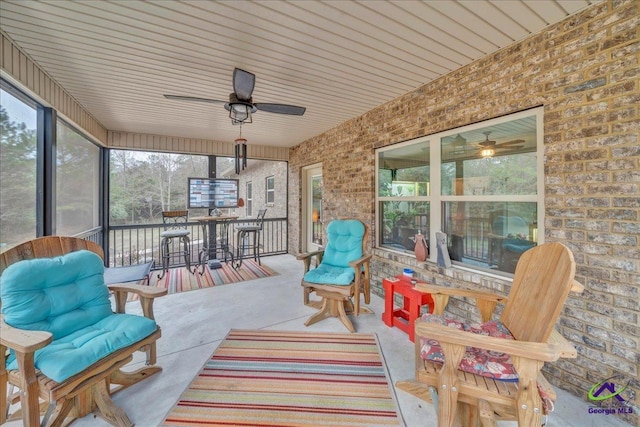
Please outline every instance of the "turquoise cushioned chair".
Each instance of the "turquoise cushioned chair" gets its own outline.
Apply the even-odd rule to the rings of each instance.
[[[2,301],[2,313],[7,324],[18,329],[51,332],[53,340],[51,344],[35,352],[35,367],[48,377],[59,383],[76,374],[113,352],[137,342],[153,333],[157,328],[155,321],[145,317],[127,314],[116,314],[112,312],[108,289],[103,280],[104,267],[101,258],[91,251],[77,251],[60,257],[26,260],[13,264],[4,271],[0,281],[0,297]],[[7,370],[19,369],[17,361],[13,352],[7,361]]]
[[[110,394],[160,371],[160,367],[146,367],[132,373],[124,373],[119,369],[132,359],[132,353],[138,350],[147,350],[147,364],[155,364],[155,341],[160,337],[160,330],[153,317],[149,299],[166,293],[166,289],[156,292],[148,286],[134,285],[114,285],[108,288],[104,281],[104,266],[100,248],[90,242],[84,243],[89,250],[81,247],[74,239],[52,236],[29,242],[28,251],[22,248],[2,254],[0,260],[0,299],[2,303],[2,315],[0,325],[0,390],[6,390],[6,382],[19,388],[23,423],[29,426],[40,424],[39,399],[46,395],[50,405],[41,425],[60,425],[75,406],[75,416],[83,416],[95,409],[114,425],[125,426],[133,425],[126,414],[111,401]],[[143,303],[145,316],[126,314],[121,307],[127,291],[140,289],[138,293]],[[0,393],[0,424],[6,421],[7,393]],[[115,314],[111,308],[110,289],[114,291],[117,309]],[[38,257],[37,252],[65,254],[52,257]],[[16,262],[16,253],[34,255]],[[111,390],[110,385],[121,386]],[[11,352],[6,356],[6,348]]]
[[[369,230],[363,222],[353,219],[333,220],[327,227],[327,244],[325,249],[296,256],[305,263],[305,272],[302,282],[304,290],[304,303],[321,309],[305,322],[306,327],[328,317],[338,317],[350,332],[356,332],[347,314],[372,313],[368,308],[360,307],[360,293],[364,294],[366,305],[370,300],[370,281],[369,262],[372,255],[364,255],[364,250]],[[310,302],[309,295],[313,292],[322,297],[322,301]],[[316,256],[316,267],[311,269],[311,259]]]

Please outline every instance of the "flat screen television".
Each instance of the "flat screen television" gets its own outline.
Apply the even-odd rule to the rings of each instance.
[[[208,209],[225,208],[234,208],[238,207],[238,193],[239,181],[235,179],[199,178],[188,178],[188,192],[189,196],[188,203],[188,208],[204,208]]]

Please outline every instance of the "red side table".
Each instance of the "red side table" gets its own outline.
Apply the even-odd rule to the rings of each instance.
[[[385,293],[385,310],[382,315],[382,319],[385,324],[390,327],[394,326],[408,334],[411,341],[414,342],[414,325],[415,321],[420,315],[421,306],[429,304],[429,313],[433,313],[434,307],[434,302],[431,294],[419,291],[412,285],[409,278],[404,276],[400,276],[383,280],[383,285]],[[403,307],[399,308],[394,308],[394,293],[402,295],[404,300]]]

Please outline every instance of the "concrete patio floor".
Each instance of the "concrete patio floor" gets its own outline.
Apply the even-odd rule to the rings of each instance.
[[[300,281],[303,272],[302,263],[289,254],[262,258],[263,263],[279,273],[277,276],[165,296],[157,300],[154,305],[155,316],[162,329],[162,336],[158,343],[158,364],[163,367],[163,372],[115,395],[113,399],[138,427],[157,426],[162,420],[231,328],[336,332],[345,333],[347,329],[336,319],[328,319],[306,328],[303,323],[315,310],[303,305]],[[391,384],[398,380],[412,378],[414,374],[414,348],[406,334],[395,328],[390,328],[381,322],[384,300],[373,294],[370,306],[375,314],[351,317],[358,332],[377,334],[389,372]],[[588,404],[558,388],[558,399],[547,425],[584,427],[631,426],[612,416],[588,414]],[[436,416],[433,405],[415,398],[400,390],[395,390],[399,410],[407,427],[437,426]],[[108,426],[105,421],[91,415],[75,422],[73,426]],[[138,302],[127,303],[127,312],[138,312]],[[502,422],[499,426],[511,426],[516,424]],[[132,363],[141,364],[143,355]],[[6,426],[16,426],[21,424],[13,422]]]

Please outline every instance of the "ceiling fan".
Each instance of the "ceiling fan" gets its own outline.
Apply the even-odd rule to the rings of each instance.
[[[484,131],[483,133],[487,139],[476,144],[480,147],[479,152],[482,157],[491,157],[495,154],[497,150],[517,150],[523,148],[525,140],[519,139],[498,143],[494,140],[489,140],[489,136],[492,131]]]
[[[246,123],[252,123],[251,115],[259,110],[272,113],[290,115],[303,115],[307,108],[292,105],[271,103],[253,103],[252,95],[255,85],[255,74],[249,72],[235,67],[233,73],[233,88],[234,92],[229,95],[229,100],[227,101],[187,96],[163,94],[165,98],[175,100],[191,101],[211,103],[223,103],[225,109],[229,111],[229,115],[234,125],[240,125]]]

